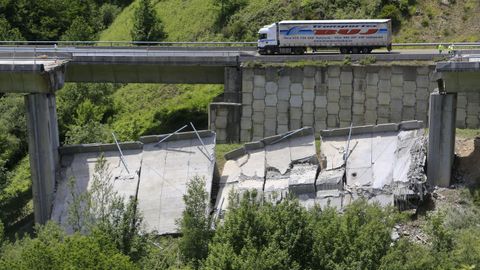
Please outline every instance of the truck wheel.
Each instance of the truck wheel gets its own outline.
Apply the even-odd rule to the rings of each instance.
[[[360,52],[363,54],[368,54],[370,51],[368,47],[363,47]]]
[[[340,53],[343,54],[347,54],[349,51],[347,47],[341,47],[340,49]]]
[[[295,54],[300,55],[304,54],[305,50],[304,52],[304,48],[296,48],[294,51]]]

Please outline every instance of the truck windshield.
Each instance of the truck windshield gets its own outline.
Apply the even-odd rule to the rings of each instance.
[[[267,38],[267,34],[265,33],[261,33],[260,35],[259,33],[258,39],[266,39]]]

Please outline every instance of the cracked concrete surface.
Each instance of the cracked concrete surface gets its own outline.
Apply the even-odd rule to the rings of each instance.
[[[305,128],[246,144],[243,148],[238,149],[226,154],[227,161],[222,174],[215,210],[221,215],[228,207],[228,199],[230,192],[235,191],[240,196],[246,190],[256,190],[260,197],[270,201],[277,201],[286,197],[288,193],[294,194],[307,209],[316,205],[322,207],[330,206],[340,210],[359,198],[364,198],[370,202],[386,206],[396,205],[403,209],[411,207],[409,200],[413,198],[421,199],[426,191],[426,178],[423,168],[425,161],[425,139],[423,135],[423,122],[409,121],[396,124],[388,124],[353,127],[350,142],[348,142],[350,128],[345,128],[322,131],[321,153],[323,157],[321,171],[316,155],[315,143],[312,128]],[[348,151],[348,159],[344,160]]]
[[[243,148],[238,149],[226,154],[226,161],[220,182],[220,186],[216,202],[215,209],[220,212],[228,208],[228,196],[233,189],[240,196],[244,191],[253,189],[265,199],[273,201],[282,200],[290,191],[300,196],[307,193],[315,194],[315,180],[318,168],[318,162],[316,154],[314,134],[312,128],[303,128],[301,129],[270,137],[265,138],[260,141],[245,144]]]
[[[370,201],[379,203],[383,205],[393,205],[397,202],[408,204],[409,197],[417,197],[421,199],[426,191],[426,176],[423,170],[423,166],[425,162],[426,144],[423,135],[423,123],[416,121],[410,121],[397,124],[386,124],[374,126],[353,127],[349,147],[349,154],[346,164],[343,159],[346,152],[349,128],[322,131],[321,153],[326,161],[326,167],[321,171],[317,180],[317,190],[339,189],[351,194],[355,194],[366,198]],[[345,174],[343,181],[345,181],[343,188],[338,188],[339,185],[335,186],[344,172]]]

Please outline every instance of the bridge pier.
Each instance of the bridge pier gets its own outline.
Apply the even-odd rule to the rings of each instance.
[[[53,200],[57,172],[59,168],[59,156],[58,152],[59,142],[58,126],[56,108],[56,99],[54,94],[30,94],[25,96],[25,102],[26,108],[30,164],[31,170],[34,205],[34,215],[36,223],[44,224],[50,217]]]
[[[242,83],[242,71],[237,67],[225,67],[224,80],[224,102],[228,102],[241,103]]]
[[[430,186],[448,187],[450,184],[451,174],[454,158],[455,134],[456,115],[457,97],[457,93],[443,93],[435,92],[430,95],[429,126],[429,137],[427,161],[427,178]]]

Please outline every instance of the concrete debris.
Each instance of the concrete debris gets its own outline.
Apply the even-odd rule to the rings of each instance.
[[[321,154],[322,152],[321,170],[316,154],[312,128],[305,128],[247,144],[243,147],[226,154],[227,161],[221,179],[220,187],[215,208],[218,214],[228,209],[228,195],[233,191],[240,195],[246,190],[256,189],[262,199],[272,201],[278,201],[286,197],[289,192],[299,198],[301,204],[308,208],[318,205],[322,207],[333,207],[341,210],[355,200],[361,198],[385,206],[395,205],[402,209],[413,208],[418,200],[422,200],[426,190],[426,178],[423,168],[425,163],[426,143],[423,133],[423,123],[418,121],[410,121],[397,124],[385,124],[373,126],[363,126],[322,131]]]
[[[194,132],[177,133],[158,144],[160,140],[164,139],[167,135],[141,137],[139,142],[120,144],[127,165],[129,174],[121,161],[117,146],[113,144],[97,144],[66,146],[60,150],[62,165],[53,208],[51,219],[57,221],[69,231],[71,231],[68,221],[68,209],[72,199],[72,191],[68,183],[73,178],[75,182],[73,193],[78,195],[90,190],[95,171],[95,165],[99,156],[103,153],[112,175],[113,190],[122,196],[125,200],[136,197],[138,201],[138,208],[142,213],[147,231],[162,234],[172,234],[177,233],[176,220],[181,217],[184,207],[183,196],[186,192],[186,186],[189,180],[197,176],[205,179],[207,193],[211,192],[215,161],[214,153],[215,147],[215,133],[208,131],[199,131],[200,137],[205,145],[205,149]]]
[[[414,199],[422,199],[426,191],[426,178],[423,168],[425,163],[426,143],[423,133],[423,122],[415,121],[409,121],[398,124],[386,124],[375,126],[369,126],[353,127],[352,132],[349,154],[345,163],[344,156],[347,151],[346,147],[348,138],[349,128],[322,131],[322,137],[321,152],[324,159],[325,168],[321,171],[317,180],[317,190],[337,189],[342,191],[344,196],[354,194],[366,198],[370,201],[377,202],[382,205],[396,205],[406,209],[412,206],[408,203]],[[344,174],[344,186],[339,184],[343,172]]]
[[[300,196],[315,197],[315,183],[316,175],[319,167],[316,155],[314,132],[312,128],[303,128],[254,142],[245,144],[244,147],[235,150],[225,155],[226,161],[220,182],[219,192],[216,201],[215,208],[217,212],[221,213],[228,208],[228,197],[231,191],[235,191],[240,196],[244,191],[255,189],[261,198],[272,201],[278,201],[284,198],[290,192],[294,193]]]

